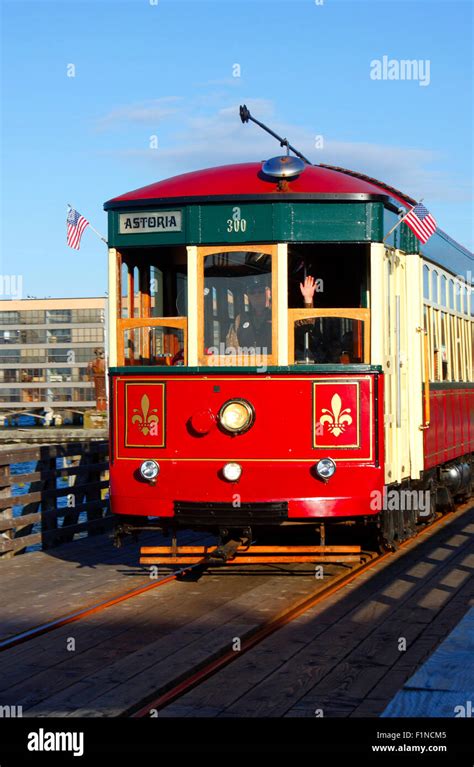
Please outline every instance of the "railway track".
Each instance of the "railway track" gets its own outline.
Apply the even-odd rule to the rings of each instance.
[[[350,565],[350,570],[330,576],[328,582],[322,583],[312,594],[281,612],[244,638],[239,654],[233,651],[224,652],[201,668],[193,669],[190,675],[152,701],[146,703],[141,701],[129,712],[133,717],[145,716],[152,709],[159,710],[201,683],[283,626],[335,593],[380,562],[392,556],[392,552],[377,554],[373,552],[363,552],[363,563]],[[84,620],[91,616],[121,603],[168,584],[202,566],[201,562],[187,565],[156,581],[116,595],[13,635],[0,641],[0,652],[4,652],[70,624]],[[472,500],[457,507],[453,513],[438,516],[434,521],[423,527],[417,535],[403,542],[399,547],[401,549],[414,542],[422,534],[432,530],[443,523],[449,524],[454,514],[458,516],[472,506]]]
[[[243,638],[238,653],[231,649],[223,652],[209,662],[196,669],[169,689],[161,693],[151,700],[142,701],[125,713],[133,718],[143,718],[159,711],[182,697],[214,675],[283,627],[342,589],[361,575],[392,556],[393,552],[389,551],[381,554],[365,554],[366,561],[352,567],[349,572],[331,577],[328,583],[320,587],[316,592],[283,611]],[[403,549],[414,542],[422,534],[433,530],[443,523],[448,524],[452,515],[439,514],[436,519],[427,525],[415,536],[401,543],[397,550]],[[472,507],[472,499],[456,508],[455,513],[457,517]]]
[[[232,649],[224,652],[201,668],[196,670],[188,677],[161,695],[137,709],[128,712],[133,718],[139,718],[149,715],[152,710],[158,711],[185,694],[218,672],[223,668],[272,634],[339,590],[372,567],[382,559],[389,556],[389,553],[381,555],[374,554],[369,561],[352,567],[349,573],[345,573],[331,577],[328,584],[324,585],[309,597],[283,611],[243,638],[238,654]]]

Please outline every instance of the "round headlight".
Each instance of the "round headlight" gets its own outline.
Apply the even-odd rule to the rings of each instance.
[[[219,420],[222,427],[227,431],[231,433],[241,433],[249,429],[253,422],[254,418],[254,411],[252,406],[246,400],[230,400],[221,407],[219,414]]]
[[[152,460],[146,460],[141,464],[140,468],[140,472],[143,478],[149,481],[154,479],[158,476],[160,469],[159,464]]]
[[[326,480],[333,476],[336,470],[336,464],[332,459],[328,458],[322,458],[316,465],[316,472],[320,478]]]
[[[226,480],[231,481],[237,481],[240,477],[242,473],[242,467],[238,463],[232,462],[225,465],[222,470],[224,476]]]

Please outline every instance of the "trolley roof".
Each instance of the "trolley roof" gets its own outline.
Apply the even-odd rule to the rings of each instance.
[[[345,169],[324,165],[306,165],[302,173],[295,178],[288,179],[283,190],[279,187],[278,180],[264,174],[261,163],[254,162],[208,168],[175,176],[126,193],[112,199],[104,204],[105,209],[128,207],[150,203],[154,204],[178,202],[218,201],[226,198],[255,199],[311,199],[315,196],[322,198],[367,200],[371,199],[392,198],[392,201],[407,207],[414,204],[414,200],[401,192],[370,177]]]

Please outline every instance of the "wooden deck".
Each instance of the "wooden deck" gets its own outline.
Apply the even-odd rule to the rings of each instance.
[[[405,684],[383,712],[382,717],[454,717],[472,717],[474,712],[474,608],[472,606],[465,616],[433,654]]]
[[[437,529],[389,558],[246,653],[179,700],[160,711],[159,716],[256,717],[379,716],[399,690],[474,604],[474,508],[462,515],[454,514]],[[216,569],[195,580],[175,581],[0,654],[0,705],[23,706],[23,716],[124,716],[141,701],[169,688],[195,668],[232,646],[232,642],[315,588],[314,569],[306,565],[276,568]],[[151,581],[147,570],[138,566],[138,545],[129,542],[123,549],[112,549],[110,537],[102,535],[68,543],[51,550],[18,556],[2,564],[4,595],[2,638]],[[142,540],[152,545],[159,538],[150,534]],[[406,638],[406,651],[400,650],[400,638]],[[188,542],[204,540],[195,534],[188,537]],[[334,570],[327,566],[327,578]]]
[[[474,600],[474,509],[416,547],[412,544],[375,570],[359,579],[323,604],[316,607],[251,651],[219,674],[160,712],[160,716],[263,717],[337,717],[380,716],[390,699],[463,616]],[[407,639],[407,651],[399,651],[399,638]]]

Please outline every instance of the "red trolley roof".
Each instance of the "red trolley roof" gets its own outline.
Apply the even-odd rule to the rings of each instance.
[[[286,199],[318,196],[332,198],[349,195],[359,200],[382,195],[406,206],[414,204],[414,200],[401,192],[370,177],[346,169],[323,165],[306,165],[302,173],[295,178],[288,179],[283,188],[279,187],[276,179],[264,175],[261,163],[253,162],[208,168],[172,177],[129,192],[112,199],[105,203],[105,209],[151,203],[166,203],[177,200],[192,202],[205,199],[210,201],[217,198],[272,198]]]

